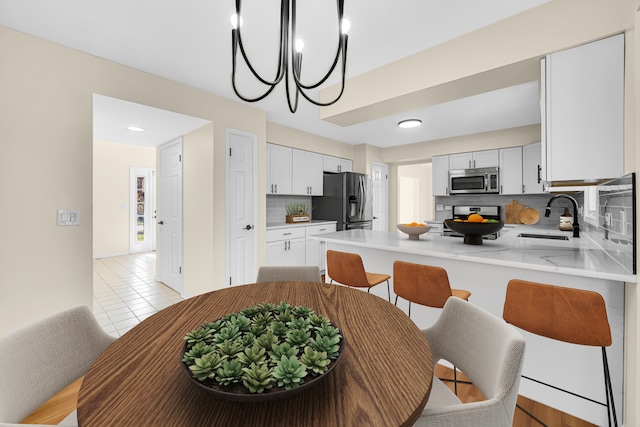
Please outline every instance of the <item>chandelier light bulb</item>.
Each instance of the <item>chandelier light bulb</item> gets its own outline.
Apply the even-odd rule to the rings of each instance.
[[[233,29],[237,29],[238,27],[238,15],[234,13],[230,18],[230,19]],[[239,26],[241,26],[243,25],[243,21],[242,17],[240,17],[239,22]]]
[[[301,53],[303,51],[304,47],[304,43],[302,39],[296,39],[295,42],[295,50],[297,53]]]
[[[350,29],[351,24],[349,20],[347,18],[343,18],[341,22],[341,30],[342,34],[348,34],[348,32]]]

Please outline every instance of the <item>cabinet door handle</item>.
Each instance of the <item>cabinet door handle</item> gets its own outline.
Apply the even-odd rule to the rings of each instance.
[[[278,190],[277,192],[277,184],[275,184],[275,192],[277,195]]]
[[[538,184],[541,183],[541,165],[537,165],[537,182]]]
[[[327,230],[323,228],[319,230],[320,232],[325,231]]]
[[[309,194],[312,194],[312,186],[310,186],[309,189]]]
[[[293,234],[290,232],[286,232],[288,233],[283,233],[284,236]]]
[[[290,250],[290,241],[287,241],[287,249]]]

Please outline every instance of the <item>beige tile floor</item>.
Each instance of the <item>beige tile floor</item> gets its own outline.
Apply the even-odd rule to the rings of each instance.
[[[155,280],[156,256],[154,252],[97,259],[93,261],[93,312],[105,331],[115,336],[121,336],[140,322],[158,311],[184,299],[178,293],[165,285]]]

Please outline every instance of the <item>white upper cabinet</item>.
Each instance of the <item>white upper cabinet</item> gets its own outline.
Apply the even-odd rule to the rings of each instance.
[[[267,144],[267,185],[266,190],[267,194],[291,194],[292,188],[292,177],[291,173],[292,161],[292,148],[272,144]]]
[[[522,156],[522,147],[511,147],[513,148],[499,149],[499,163],[500,185],[500,194],[521,194],[523,191],[523,184],[522,167],[523,163]]]
[[[292,187],[294,195],[304,195],[321,196],[323,193],[323,155],[316,153],[295,149],[293,149]]]
[[[499,163],[499,154],[498,150],[485,150],[481,151],[452,154],[449,155],[449,166],[450,170],[475,168],[498,167]]]
[[[550,181],[596,180],[619,177],[623,174],[623,161],[624,47],[624,34],[615,36],[549,55],[542,62],[541,76],[542,82],[542,166],[543,180]]]
[[[523,193],[528,194],[538,194],[544,192],[541,173],[541,144],[540,142],[531,144],[522,147],[522,173]]]
[[[448,195],[448,183],[449,161],[449,155],[443,155],[441,156],[432,156],[432,192],[433,196],[444,196]]]
[[[342,172],[352,172],[352,161],[347,159],[330,156],[324,155],[323,158],[323,170],[327,172],[339,173]]]

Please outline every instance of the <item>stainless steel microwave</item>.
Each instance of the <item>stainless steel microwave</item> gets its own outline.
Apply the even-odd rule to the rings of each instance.
[[[449,194],[495,194],[499,193],[499,171],[497,167],[489,168],[463,169],[449,171]]]

